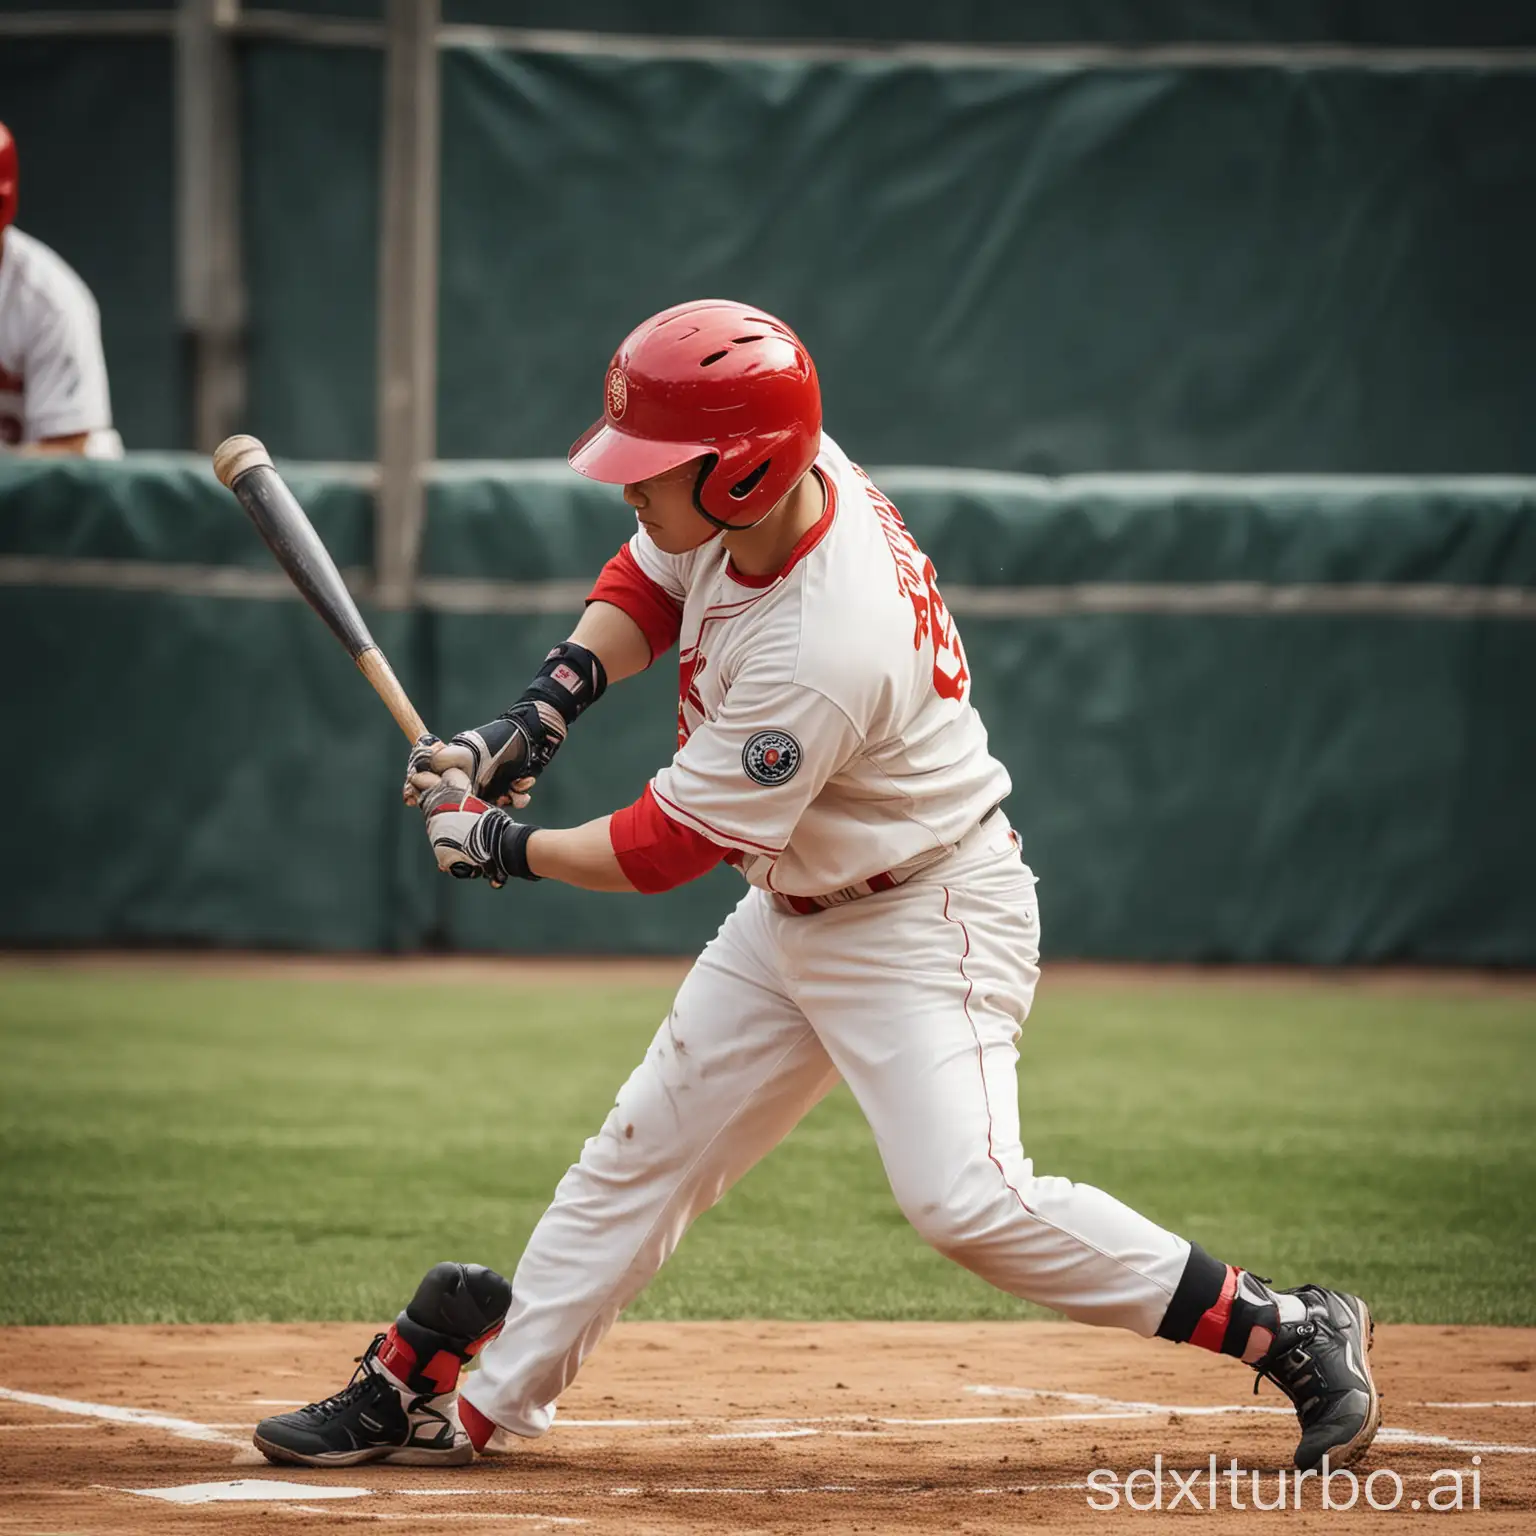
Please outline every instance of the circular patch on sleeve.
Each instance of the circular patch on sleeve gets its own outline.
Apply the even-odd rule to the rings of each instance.
[[[801,763],[802,750],[797,740],[787,732],[777,728],[756,732],[745,744],[742,756],[743,770],[754,782],[767,787],[781,785],[793,777]]]

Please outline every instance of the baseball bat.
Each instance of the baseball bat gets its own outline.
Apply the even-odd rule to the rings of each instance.
[[[336,566],[303,509],[277,471],[264,445],[253,436],[235,435],[222,442],[212,455],[216,477],[235,495],[280,564],[310,605],[341,641],[406,736],[413,742],[428,731],[362,618]]]

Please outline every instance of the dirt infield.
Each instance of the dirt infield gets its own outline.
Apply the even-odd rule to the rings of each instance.
[[[1323,1532],[1465,1520],[1479,1533],[1536,1530],[1536,1330],[1400,1326],[1378,1329],[1375,1359],[1386,1399],[1385,1426],[1349,1512],[1323,1509],[1316,1479],[1302,1486],[1299,1509],[1261,1516],[1246,1506],[1274,1502],[1294,1439],[1294,1422],[1272,1388],[1250,1397],[1251,1375],[1234,1362],[1068,1324],[621,1324],[566,1396],[555,1431],[512,1456],[438,1472],[372,1466],[332,1473],[268,1467],[248,1445],[257,1418],[335,1389],[370,1334],[356,1325],[0,1329],[0,1531],[37,1533],[244,1532],[306,1533],[386,1523],[412,1530],[623,1532],[990,1531],[1089,1529],[1147,1520],[1146,1514],[1097,1511],[1136,1469],[1150,1469],[1128,1489],[1140,1504],[1155,1496],[1154,1457],[1163,1457],[1162,1498],[1217,1530],[1285,1519],[1287,1529]],[[1430,1498],[1452,1499],[1458,1473],[1462,1511],[1430,1513]],[[1376,1473],[1368,1492],[1394,1515],[1366,1511],[1364,1477]],[[1330,1491],[1340,1504],[1350,1495],[1343,1479]]]

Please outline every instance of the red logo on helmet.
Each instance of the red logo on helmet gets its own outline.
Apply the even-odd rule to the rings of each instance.
[[[627,406],[627,378],[620,368],[615,367],[610,370],[606,383],[606,400],[608,413],[611,419],[616,421],[622,418]]]

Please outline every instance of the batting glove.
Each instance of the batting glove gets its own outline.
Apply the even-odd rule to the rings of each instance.
[[[549,704],[525,699],[487,724],[459,733],[434,751],[431,767],[438,774],[455,767],[467,774],[477,794],[490,801],[522,809],[529,803],[531,788],[565,740],[566,723]]]
[[[414,806],[419,803],[419,792],[414,782],[418,776],[435,775],[432,766],[434,753],[443,746],[440,738],[430,733],[422,736],[415,741],[410,752],[402,794],[405,805]]]
[[[606,675],[599,657],[573,641],[554,646],[522,697],[508,710],[487,724],[456,734],[448,743],[435,746],[429,770],[441,774],[454,767],[467,774],[476,794],[487,801],[522,809],[529,803],[531,789],[564,742],[570,726],[606,689]]]
[[[493,888],[500,888],[510,877],[537,881],[527,862],[526,845],[534,829],[513,820],[507,813],[471,795],[465,788],[447,783],[428,772],[414,776],[426,824],[427,835],[439,869],[461,879],[486,878]]]

